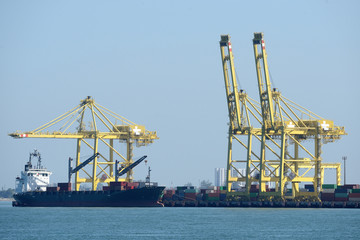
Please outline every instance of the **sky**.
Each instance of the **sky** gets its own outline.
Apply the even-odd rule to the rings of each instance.
[[[15,181],[33,149],[37,149],[42,155],[44,165],[53,172],[52,182],[64,182],[67,178],[67,158],[75,156],[76,140],[38,139],[12,139],[8,134],[17,131],[30,131],[73,108],[89,95],[98,103],[158,134],[159,138],[150,146],[134,149],[134,156],[148,155],[152,180],[169,187],[191,183],[197,186],[203,179],[214,183],[214,168],[226,168],[228,117],[219,45],[220,35],[231,34],[235,65],[241,87],[253,98],[258,98],[257,83],[252,44],[253,32],[264,32],[267,49],[269,66],[274,85],[285,96],[325,118],[334,120],[336,125],[344,126],[348,135],[336,142],[324,145],[322,155],[324,162],[342,162],[342,156],[347,156],[346,169],[347,183],[360,183],[360,160],[357,152],[360,129],[357,121],[360,117],[359,100],[360,79],[358,75],[360,48],[356,41],[360,38],[360,1],[337,1],[333,0],[277,1],[152,1],[8,1],[0,0],[0,105],[1,109],[0,126],[0,188],[14,188]],[[147,173],[145,164],[140,164],[135,171],[135,179],[145,179]]]

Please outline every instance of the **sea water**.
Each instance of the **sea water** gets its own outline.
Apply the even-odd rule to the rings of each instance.
[[[0,202],[0,239],[66,239],[70,240],[75,239],[84,240],[99,239],[103,240],[110,239],[360,239],[360,209],[302,209],[280,208],[141,208],[70,208],[12,207],[10,202]]]

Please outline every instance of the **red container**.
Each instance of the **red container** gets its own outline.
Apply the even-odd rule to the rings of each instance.
[[[360,193],[349,193],[349,197],[356,198],[360,198]]]
[[[168,189],[164,191],[164,195],[171,195],[175,194],[175,190],[171,189]]]
[[[207,193],[208,197],[219,197],[220,195],[220,193],[208,193],[208,195]]]
[[[335,197],[335,194],[333,193],[321,193],[321,200],[324,201],[334,201]]]
[[[196,195],[198,194],[194,193],[185,193],[184,198],[185,196],[185,200],[196,200]]]
[[[130,182],[132,183],[127,183],[127,186],[138,188],[139,184],[139,182]]]

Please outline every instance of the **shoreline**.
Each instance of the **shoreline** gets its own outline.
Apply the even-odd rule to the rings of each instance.
[[[12,198],[0,198],[0,201],[14,201],[14,199]]]

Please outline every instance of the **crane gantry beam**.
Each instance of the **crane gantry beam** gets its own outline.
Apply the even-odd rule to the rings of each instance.
[[[8,135],[14,138],[38,138],[77,139],[76,158],[76,167],[81,166],[81,155],[82,143],[84,143],[86,148],[90,150],[95,156],[90,164],[92,164],[92,169],[91,174],[83,168],[81,172],[85,173],[85,177],[81,177],[78,170],[75,174],[75,190],[79,190],[81,183],[88,182],[92,182],[92,189],[95,191],[99,182],[107,183],[115,181],[114,155],[123,160],[119,163],[126,167],[130,166],[133,162],[133,144],[139,147],[148,145],[158,138],[156,132],[146,130],[145,126],[139,125],[121,116],[98,104],[89,96],[78,105],[69,111],[33,130],[23,132],[17,131]],[[122,154],[119,148],[115,147],[114,140],[118,140],[126,144],[126,153]],[[133,172],[131,170],[127,172],[126,178],[119,180],[129,182],[133,180]],[[108,149],[107,151],[98,151],[101,143],[103,148]],[[98,162],[99,158],[103,159],[103,162]],[[85,126],[88,120],[89,126]],[[92,144],[87,141],[93,140]]]

